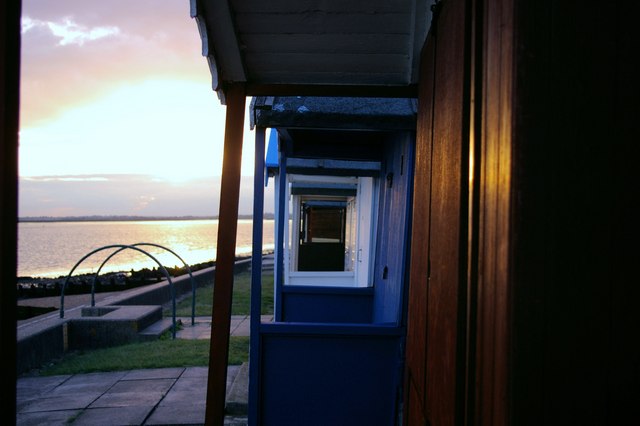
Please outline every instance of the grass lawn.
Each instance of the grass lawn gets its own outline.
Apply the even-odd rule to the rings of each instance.
[[[250,315],[250,299],[251,273],[246,271],[235,274],[232,304],[232,315]],[[211,316],[212,310],[214,286],[207,286],[196,289],[196,293],[195,316]],[[263,274],[262,291],[262,300],[261,313],[265,315],[268,314],[273,314],[273,274]],[[192,299],[189,295],[176,304],[176,316],[181,317],[191,317]],[[165,308],[163,315],[166,317],[171,317],[172,313],[170,308]]]
[[[209,340],[190,340],[178,339],[174,340],[169,337],[150,342],[137,343],[102,349],[86,351],[77,351],[69,353],[59,360],[47,364],[38,371],[41,376],[72,374],[153,368],[201,366],[207,366],[209,362]],[[230,342],[228,365],[238,365],[248,360],[249,342],[249,337],[231,336]]]
[[[151,368],[199,366],[207,366],[209,361],[209,350],[210,340],[199,340],[171,339],[171,334],[167,333],[161,339],[151,342],[137,343],[102,349],[70,352],[64,355],[61,359],[48,363],[39,370],[39,375],[73,374]],[[250,314],[250,288],[251,276],[250,272],[240,272],[235,277],[234,284],[232,314],[237,315]],[[232,336],[230,340],[229,357],[229,365],[237,365],[248,360],[249,344],[249,337]],[[213,286],[196,289],[196,316],[210,316],[212,308]],[[263,279],[262,314],[273,314],[273,276],[264,275]],[[189,317],[191,313],[191,297],[187,297],[176,306],[176,315]],[[171,309],[165,309],[163,316],[171,317]]]

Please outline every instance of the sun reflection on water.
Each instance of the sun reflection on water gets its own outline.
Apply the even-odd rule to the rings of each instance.
[[[68,274],[72,267],[84,256],[95,249],[109,245],[119,244],[154,243],[172,250],[188,264],[193,265],[215,260],[218,220],[180,220],[175,221],[105,222],[61,222],[19,223],[18,276],[29,276],[54,277]],[[115,255],[102,269],[101,272],[129,271],[159,266],[151,259],[136,250],[125,250]],[[237,255],[247,255],[251,253],[252,236],[252,221],[242,219],[238,224],[236,251]],[[84,261],[73,274],[91,273],[97,271],[101,263],[114,251],[106,250],[97,253]],[[182,262],[170,252],[154,247],[141,247],[166,267],[182,266]],[[273,250],[273,221],[269,220],[264,223],[263,250]]]

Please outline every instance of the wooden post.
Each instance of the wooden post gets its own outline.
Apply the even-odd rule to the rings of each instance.
[[[238,212],[245,103],[244,85],[231,85],[226,93],[227,105],[225,129],[223,166],[222,173],[215,276],[208,379],[205,418],[205,424],[222,426],[224,422],[225,398],[233,283]]]
[[[2,2],[0,9],[0,182],[0,284],[0,345],[4,362],[1,377],[0,397],[3,403],[3,409],[0,418],[0,424],[16,424],[16,356],[17,350],[16,319],[17,313],[15,280],[17,269],[17,225],[18,203],[18,151],[20,64],[20,23],[21,1],[16,1]]]

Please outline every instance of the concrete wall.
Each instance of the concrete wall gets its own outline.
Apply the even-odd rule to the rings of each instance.
[[[168,281],[164,280],[159,283],[123,292],[122,296],[117,302],[111,304],[124,305],[163,305],[171,302],[172,298],[171,287]],[[172,279],[175,291],[176,299],[189,295],[192,291],[191,280],[188,274]],[[215,267],[199,270],[193,273],[193,281],[196,288],[212,284],[214,280]]]
[[[114,310],[109,310],[103,314],[86,316],[83,308],[83,317],[68,320],[68,350],[87,349],[92,349],[115,346],[141,341],[139,333],[158,321],[162,320],[162,308],[158,306],[113,306]],[[104,311],[105,307],[97,309]]]
[[[29,370],[42,365],[46,362],[61,356],[65,352],[67,329],[67,322],[55,324],[51,327],[17,341],[17,353],[16,362],[17,374],[22,374]]]
[[[171,302],[171,287],[165,279],[159,283],[141,288],[123,292],[122,298],[119,298],[117,302],[110,304],[125,305],[163,305]],[[184,297],[188,297],[192,290],[191,280],[188,274],[172,279],[177,299]],[[193,279],[196,289],[207,285],[211,285],[214,281],[215,267],[211,267],[199,271],[193,272]],[[236,273],[247,269],[250,265],[251,259],[244,259],[236,262],[235,269]]]

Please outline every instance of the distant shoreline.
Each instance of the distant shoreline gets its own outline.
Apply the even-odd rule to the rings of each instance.
[[[56,277],[32,276],[22,276],[16,277],[16,286],[24,285],[28,286],[33,285],[43,289],[57,282],[63,281],[67,279],[71,280],[70,284],[86,280],[90,281],[97,277],[96,273],[92,272],[88,273],[81,273],[69,276],[63,275]],[[122,277],[126,276],[135,280],[138,277],[146,275],[149,282],[143,282],[133,287],[137,287],[152,284],[159,281],[154,277],[166,278],[159,269],[154,267],[128,271],[127,270],[106,272],[100,276],[103,280],[118,276]],[[185,267],[165,267],[173,279],[174,278],[188,274],[189,271],[194,272],[216,266],[216,260],[210,260]],[[247,261],[253,257],[249,254],[240,254],[235,256],[235,262]],[[263,250],[263,256],[273,254],[273,250]],[[25,294],[18,299],[27,299],[35,297]],[[85,294],[81,292],[75,294]]]
[[[107,215],[103,216],[99,215],[93,216],[67,216],[61,217],[39,216],[30,216],[18,218],[18,222],[27,223],[58,222],[106,222],[129,221],[177,221],[200,220],[218,220],[219,216],[139,216],[121,215],[115,216]],[[248,220],[253,219],[252,215],[239,215],[237,219]],[[264,214],[264,219],[273,219],[274,215],[271,213]]]

